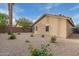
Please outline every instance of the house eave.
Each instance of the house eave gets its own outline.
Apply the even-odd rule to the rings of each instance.
[[[51,16],[49,15],[54,16],[60,16],[58,15],[54,15],[48,14],[43,14],[41,17],[40,16],[38,20],[34,22],[32,26],[33,26],[40,21],[43,17],[47,16]],[[65,17],[73,27],[75,27],[74,23],[70,17],[61,16],[61,17]]]

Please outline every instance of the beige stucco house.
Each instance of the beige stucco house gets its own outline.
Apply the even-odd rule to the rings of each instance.
[[[53,15],[49,14],[45,14],[39,18],[33,25],[33,33],[36,35],[43,35],[54,36],[54,35],[58,37],[65,38],[66,38],[70,35],[72,34],[72,29],[74,26],[74,24],[71,18],[69,17],[64,16],[60,15]]]

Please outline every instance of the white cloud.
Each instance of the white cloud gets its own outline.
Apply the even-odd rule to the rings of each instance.
[[[73,16],[72,17],[75,24],[79,24],[79,14],[77,14]]]
[[[79,14],[77,14],[72,17],[74,18],[79,18]]]
[[[15,4],[13,7],[13,21],[14,25],[16,20],[17,19],[22,16],[19,16],[22,14],[20,13],[24,11],[25,10],[21,8]]]
[[[14,12],[18,13],[21,12],[22,12],[25,10],[23,9],[18,6],[13,5],[15,6],[13,8]]]
[[[8,14],[7,8],[7,4],[5,3],[0,3],[0,12]]]
[[[53,4],[46,4],[48,5],[44,8],[47,10],[50,10],[52,8]]]
[[[9,12],[5,9],[0,8],[0,12],[3,13],[9,14],[7,13]]]
[[[37,21],[35,20],[33,20],[33,23]]]
[[[46,5],[44,9],[47,11],[50,11],[52,9],[50,8],[55,8],[59,6],[61,4],[59,3],[51,3],[50,5],[50,3]]]
[[[71,11],[74,10],[79,9],[79,4],[75,6],[70,9]]]

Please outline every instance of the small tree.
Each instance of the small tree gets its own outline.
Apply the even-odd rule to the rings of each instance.
[[[18,27],[22,27],[24,29],[30,27],[32,25],[32,21],[29,20],[23,17],[21,18],[20,18],[16,20],[16,26]]]
[[[79,28],[79,24],[74,27]]]
[[[77,25],[72,29],[73,31],[73,33],[75,33],[79,34],[79,25]]]
[[[6,20],[8,16],[5,14],[4,13],[0,13],[0,25],[2,25],[6,24]]]
[[[65,16],[63,14],[59,14],[59,16]]]
[[[0,13],[0,28],[2,28],[5,32],[7,27],[7,22],[6,21],[8,17],[6,14],[2,13]]]

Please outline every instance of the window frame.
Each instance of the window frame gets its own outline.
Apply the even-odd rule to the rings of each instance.
[[[36,32],[38,30],[38,26],[35,26]]]
[[[48,32],[49,32],[49,25],[45,26],[45,31]]]

